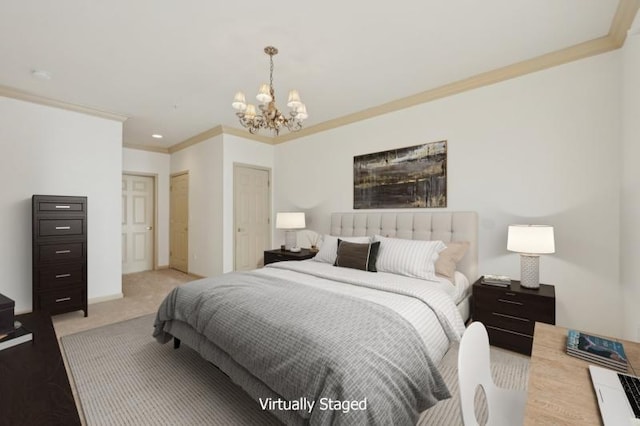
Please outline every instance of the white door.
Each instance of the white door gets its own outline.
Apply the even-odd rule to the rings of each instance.
[[[154,246],[153,240],[154,234],[153,230],[154,192],[154,178],[147,176],[123,175],[122,180],[122,272],[125,274],[149,270],[153,270]]]
[[[188,195],[189,191],[188,182],[189,175],[187,173],[171,176],[170,194],[170,267],[186,273],[188,273]]]
[[[234,269],[238,271],[255,269],[261,267],[264,261],[264,250],[271,248],[270,217],[270,170],[240,165],[234,165],[234,215],[235,253]]]

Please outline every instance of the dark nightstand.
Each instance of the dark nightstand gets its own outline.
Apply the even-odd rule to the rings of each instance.
[[[59,344],[49,314],[45,312],[36,312],[14,317],[33,333],[33,340],[0,351],[0,425],[80,425],[80,420],[60,350]]]
[[[304,260],[313,258],[318,252],[312,252],[308,249],[303,249],[299,252],[292,252],[279,249],[269,250],[264,250],[264,264],[266,265],[272,263],[281,261],[296,260]]]
[[[510,287],[500,287],[481,284],[482,277],[473,284],[473,320],[482,322],[486,327],[491,345],[497,346],[525,354],[530,355],[532,346],[534,326],[535,321],[555,324],[555,289],[553,285],[540,284],[540,289],[528,289],[520,286],[520,282],[512,279]]]

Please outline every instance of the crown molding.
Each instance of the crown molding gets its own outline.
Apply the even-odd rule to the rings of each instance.
[[[124,122],[129,118],[128,116],[116,113],[104,111],[90,107],[79,105],[44,97],[9,87],[0,85],[0,96],[21,100],[29,102],[58,108],[103,118],[120,122]]]
[[[264,143],[270,144],[274,143],[272,138],[259,135],[256,135],[231,127],[219,125],[183,141],[168,148],[168,153],[173,153],[184,149],[196,144],[217,136],[224,134],[238,136],[247,139],[253,140]]]
[[[609,35],[614,43],[618,48],[622,47],[627,36],[628,31],[630,30],[638,10],[640,10],[640,0],[620,0],[618,7],[610,28]]]
[[[122,148],[126,148],[146,151],[153,152],[169,154],[169,148],[148,145],[136,144],[124,143]]]

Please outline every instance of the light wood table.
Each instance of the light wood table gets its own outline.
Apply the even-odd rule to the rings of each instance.
[[[566,354],[567,328],[536,322],[535,326],[527,392],[527,401],[525,413],[525,425],[603,425],[588,369],[589,362]],[[632,342],[620,339],[614,339],[623,343],[627,357],[636,370],[636,374],[640,373],[640,343]]]

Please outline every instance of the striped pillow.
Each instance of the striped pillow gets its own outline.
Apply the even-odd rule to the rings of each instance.
[[[447,247],[442,241],[408,240],[404,239],[388,238],[377,235],[373,239],[381,242],[376,263],[376,269],[380,272],[388,272],[406,276],[419,278],[436,281],[435,270],[435,263],[438,258],[439,253]]]

